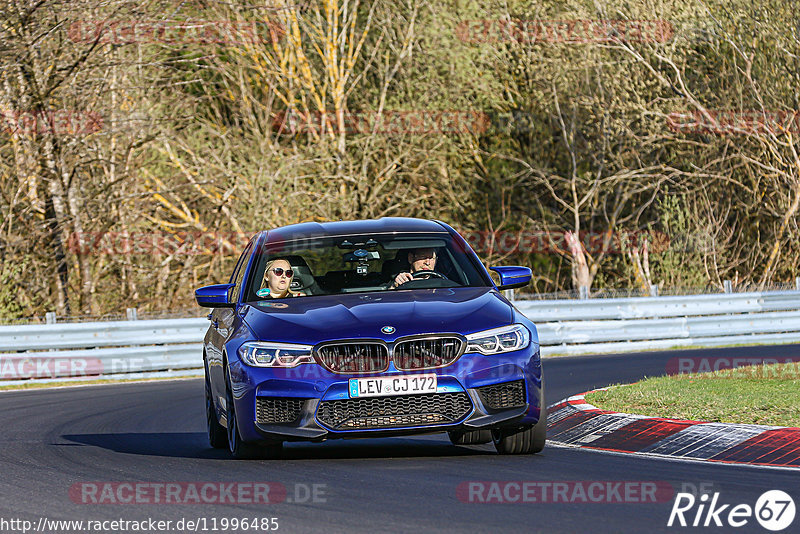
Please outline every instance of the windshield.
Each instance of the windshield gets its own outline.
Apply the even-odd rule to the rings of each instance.
[[[448,234],[406,234],[399,236],[394,234],[387,236],[356,235],[319,238],[278,243],[266,243],[257,254],[254,272],[249,281],[245,301],[292,297],[308,297],[363,292],[396,291],[437,288],[491,286],[490,281],[471,257],[454,242]]]

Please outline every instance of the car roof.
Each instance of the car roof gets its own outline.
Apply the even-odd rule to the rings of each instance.
[[[447,229],[436,221],[412,218],[392,217],[386,217],[378,219],[329,222],[320,223],[310,222],[290,225],[266,231],[266,243],[274,243],[322,237],[331,237],[353,235],[395,234],[410,233],[448,233]]]

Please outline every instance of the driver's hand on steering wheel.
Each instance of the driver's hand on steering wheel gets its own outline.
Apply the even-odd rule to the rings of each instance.
[[[396,288],[401,285],[412,280],[413,280],[413,275],[409,272],[400,272],[396,277],[391,287]]]

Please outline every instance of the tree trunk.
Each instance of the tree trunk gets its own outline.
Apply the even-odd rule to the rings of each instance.
[[[588,266],[585,253],[577,233],[568,230],[565,234],[566,242],[572,258],[572,277],[573,285],[577,290],[582,287],[586,287],[588,291],[591,287],[593,279]]]

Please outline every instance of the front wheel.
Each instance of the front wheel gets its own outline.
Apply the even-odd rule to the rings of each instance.
[[[217,415],[208,373],[207,366],[205,372],[205,398],[207,421],[207,428],[209,443],[213,448],[222,449],[227,447],[227,438],[226,429],[219,423]]]
[[[547,415],[545,410],[543,410],[539,420],[535,425],[521,428],[505,428],[493,429],[492,434],[492,439],[498,453],[503,454],[528,454],[541,452],[544,448],[546,440]]]
[[[510,429],[495,429],[492,431],[493,437],[493,442],[498,453],[503,454],[529,454],[533,452],[533,442],[534,426]]]
[[[278,457],[282,449],[282,443],[271,444],[263,446],[256,444],[243,441],[239,433],[234,401],[229,380],[226,375],[226,403],[227,425],[227,437],[228,447],[231,454],[235,459],[266,459]]]
[[[533,432],[533,448],[532,452],[536,453],[540,452],[544,449],[546,441],[547,423],[547,409],[542,407],[539,420],[534,427]]]
[[[547,425],[547,410],[545,400],[544,382],[542,383],[539,401],[540,405],[540,415],[539,419],[535,425],[527,427],[506,429],[502,428],[492,429],[492,440],[498,453],[503,454],[528,454],[541,452],[545,448]]]

